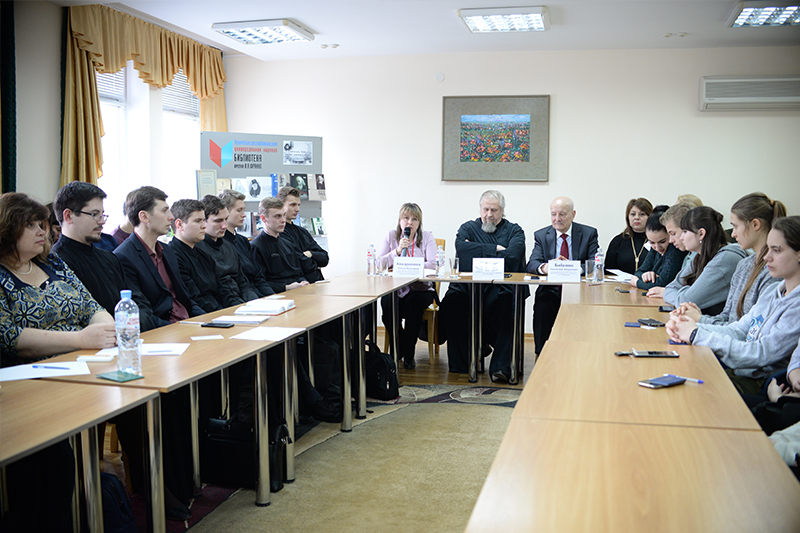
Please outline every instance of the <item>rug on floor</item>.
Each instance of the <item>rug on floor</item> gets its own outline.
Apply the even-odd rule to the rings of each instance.
[[[397,399],[386,401],[375,400],[368,397],[368,409],[370,404],[397,404],[420,403],[466,403],[504,406],[513,408],[522,391],[517,389],[494,387],[483,387],[456,385],[406,385],[399,388],[400,395]]]
[[[192,515],[190,519],[184,522],[168,520],[166,522],[166,533],[179,533],[187,530],[196,524],[220,505],[236,493],[242,489],[226,488],[205,484],[203,487],[203,495],[192,499],[189,506]],[[147,531],[146,524],[146,500],[141,496],[134,494],[131,500],[134,517],[137,527],[139,531]]]

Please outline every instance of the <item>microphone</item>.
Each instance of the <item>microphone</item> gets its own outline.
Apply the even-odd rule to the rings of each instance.
[[[409,238],[410,236],[411,231],[410,227],[406,227],[403,233],[405,238]],[[408,255],[408,249],[407,247],[402,249],[401,256],[403,257],[407,257]]]

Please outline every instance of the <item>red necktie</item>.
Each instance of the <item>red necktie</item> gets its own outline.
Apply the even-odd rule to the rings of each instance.
[[[561,234],[562,242],[560,254],[562,256],[565,258],[569,259],[569,249],[567,241],[567,236],[566,232]]]

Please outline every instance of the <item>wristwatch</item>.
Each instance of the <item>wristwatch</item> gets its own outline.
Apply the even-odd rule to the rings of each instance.
[[[689,344],[693,344],[697,333],[699,328],[695,328],[691,333],[689,339]]]

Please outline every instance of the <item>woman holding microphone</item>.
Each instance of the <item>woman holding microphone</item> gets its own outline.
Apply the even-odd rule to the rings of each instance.
[[[422,210],[416,203],[404,203],[400,209],[397,227],[386,234],[378,250],[378,261],[387,261],[388,267],[393,266],[395,258],[403,256],[423,258],[425,268],[435,268],[437,246],[431,232],[422,230]],[[415,368],[414,352],[418,334],[422,321],[424,310],[434,301],[435,295],[433,284],[429,282],[417,282],[398,290],[399,302],[399,349],[398,360],[402,357],[404,368],[409,369]],[[392,299],[390,294],[381,298],[382,318],[389,339],[393,339],[392,322]]]

